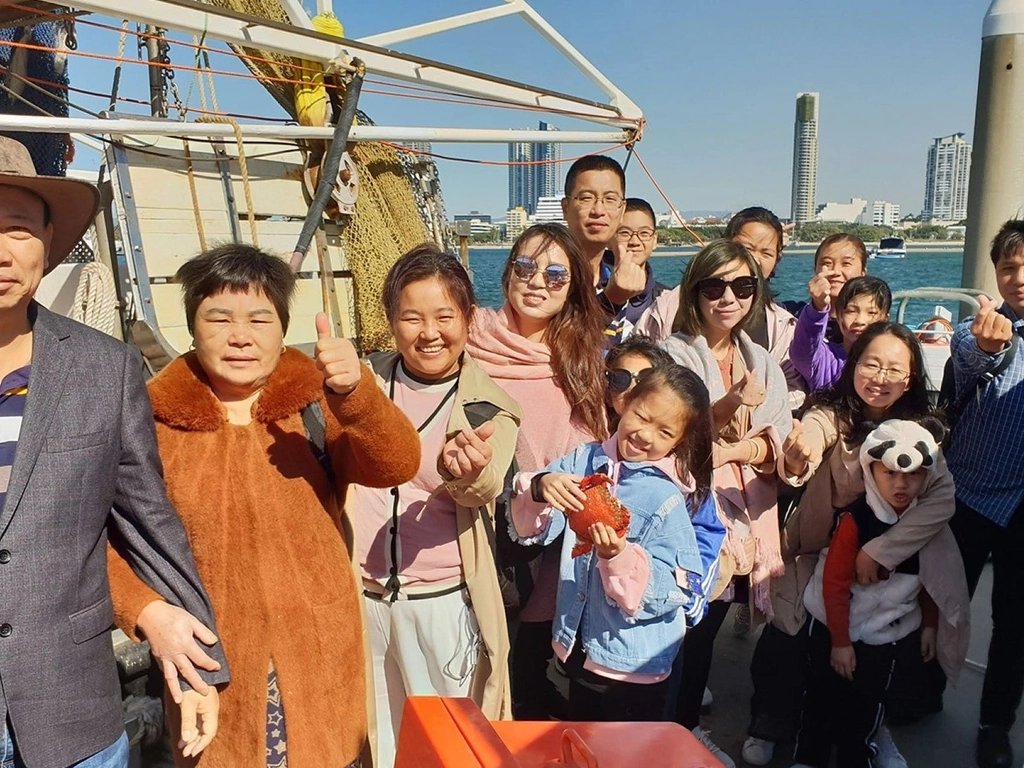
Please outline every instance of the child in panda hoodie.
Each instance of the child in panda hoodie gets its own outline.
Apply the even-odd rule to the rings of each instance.
[[[838,748],[838,768],[870,768],[876,753],[873,739],[884,718],[885,697],[895,663],[897,644],[918,642],[925,661],[937,657],[954,684],[965,657],[969,635],[969,597],[960,553],[948,527],[878,583],[860,587],[856,582],[855,556],[866,543],[899,523],[900,516],[914,507],[929,475],[937,471],[942,425],[930,417],[920,421],[887,420],[871,432],[862,445],[860,455],[866,493],[839,514],[830,547],[824,551],[804,597],[810,620],[810,667],[793,767],[828,767],[833,744]]]

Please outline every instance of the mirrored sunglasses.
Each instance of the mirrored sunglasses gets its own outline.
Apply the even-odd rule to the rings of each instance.
[[[729,281],[715,277],[705,279],[698,282],[697,287],[700,294],[709,301],[715,301],[721,299],[726,289],[730,288],[737,299],[749,299],[755,294],[758,284],[757,278],[753,276],[741,276]]]
[[[558,289],[570,283],[571,277],[569,269],[563,265],[553,264],[545,268],[542,273],[546,287]],[[537,273],[538,267],[535,260],[523,257],[515,259],[512,265],[514,274],[517,279],[528,281]]]

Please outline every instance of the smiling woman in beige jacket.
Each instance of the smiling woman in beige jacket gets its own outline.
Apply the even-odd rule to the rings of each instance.
[[[521,416],[519,406],[464,353],[474,301],[469,277],[460,263],[431,244],[423,244],[401,257],[390,271],[384,286],[384,305],[399,351],[372,355],[369,360],[382,390],[410,419],[419,432],[423,457],[416,478],[390,490],[356,487],[350,501],[362,579],[374,692],[377,768],[392,766],[405,698],[411,695],[470,696],[490,719],[510,718],[510,692],[508,670],[509,637],[491,544],[495,498],[500,497],[515,448]]]

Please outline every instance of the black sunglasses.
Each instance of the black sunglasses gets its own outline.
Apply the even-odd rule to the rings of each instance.
[[[543,277],[546,287],[558,289],[570,283],[571,277],[569,269],[563,265],[553,264],[543,270]],[[537,273],[538,269],[536,261],[529,258],[521,257],[514,260],[512,264],[513,272],[516,278],[527,282]]]
[[[721,299],[726,289],[730,287],[736,299],[748,299],[755,294],[758,284],[758,279],[753,276],[741,276],[729,281],[716,277],[707,278],[697,282],[697,289],[702,296],[711,301],[715,301]]]
[[[635,381],[638,382],[652,369],[647,368],[635,373],[625,369],[606,369],[605,376],[609,390],[616,393],[621,393],[627,391]]]

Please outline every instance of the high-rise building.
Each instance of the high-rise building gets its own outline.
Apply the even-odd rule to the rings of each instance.
[[[875,200],[870,207],[871,220],[863,222],[876,226],[895,227],[899,224],[900,218],[900,205],[885,201]]]
[[[527,227],[529,223],[527,211],[522,206],[507,210],[506,219],[506,240],[512,240],[517,239]]]
[[[561,144],[554,142],[535,143],[525,142],[517,142],[508,144],[508,158],[510,163],[508,173],[508,208],[524,207],[531,216],[536,212],[538,198],[560,195],[561,179],[560,165],[561,155]],[[555,127],[541,121],[538,128],[543,131],[558,131]]]
[[[922,221],[946,221],[957,222],[966,218],[967,214],[968,188],[972,147],[964,138],[964,133],[957,133],[952,135],[934,139],[928,153],[926,176],[926,184],[922,217]]]
[[[816,211],[815,198],[818,154],[819,92],[810,92],[797,94],[793,160],[791,208],[791,219],[798,225],[814,219]]]
[[[532,223],[549,222],[553,222],[562,224],[566,224],[561,207],[562,195],[556,195],[554,196],[546,196],[538,198],[535,214],[531,218]]]

